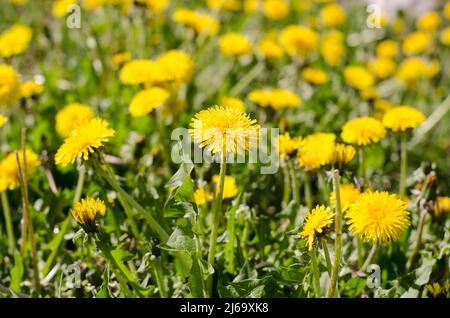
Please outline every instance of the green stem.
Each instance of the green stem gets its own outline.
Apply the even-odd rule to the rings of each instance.
[[[152,265],[155,278],[161,298],[166,298],[168,297],[166,289],[164,283],[164,279],[161,273],[160,262],[160,260],[159,259],[155,259]]]
[[[324,201],[327,202],[329,201],[329,192],[328,188],[325,174],[324,170],[320,169],[318,172],[319,177],[321,181],[322,189],[323,189]]]
[[[297,172],[295,166],[291,160],[288,161],[288,162],[291,173],[292,184],[293,198],[298,207],[301,203],[300,200],[299,185],[298,181]]]
[[[363,263],[363,244],[362,240],[358,237],[356,237],[357,253],[357,264],[358,268],[361,268]]]
[[[365,187],[366,183],[366,179],[365,166],[364,149],[362,145],[358,150],[359,162],[359,177],[362,178],[363,184]]]
[[[16,249],[15,244],[15,238],[12,221],[11,215],[11,211],[8,198],[7,195],[6,190],[1,192],[1,196],[2,206],[4,213],[6,229],[8,240],[8,249],[10,254],[12,255]]]
[[[377,244],[375,243],[372,247],[369,253],[369,254],[361,268],[361,271],[364,272],[369,265],[370,265],[375,254],[377,249]]]
[[[212,267],[214,267],[215,260],[216,246],[218,234],[218,230],[220,219],[222,207],[224,184],[226,173],[226,152],[224,148],[222,151],[220,167],[220,171],[218,187],[217,195],[215,201],[213,212],[212,229],[210,239],[210,243],[208,255],[208,264]],[[208,293],[211,298],[212,296],[212,284],[213,278],[211,274],[208,279]]]
[[[314,284],[315,290],[315,296],[316,298],[320,298],[321,297],[320,288],[320,279],[319,272],[316,255],[316,250],[313,248],[311,251],[311,266],[313,277]]]
[[[332,265],[330,255],[326,241],[322,238],[321,237],[320,242],[324,251],[325,258],[327,266],[327,269],[330,276],[331,278],[332,270]]]
[[[305,171],[304,176],[305,194],[306,203],[309,210],[313,209],[312,208],[313,203],[312,196],[311,183],[308,171]]]
[[[84,165],[80,165],[78,172],[78,177],[77,184],[74,197],[73,199],[73,203],[80,201],[82,195],[85,177],[86,173],[86,169]]]
[[[263,61],[260,61],[244,76],[230,89],[229,94],[231,96],[237,96],[264,70],[264,66],[265,66]]]
[[[399,188],[400,186],[399,192],[400,198],[404,198],[406,193],[406,185],[407,165],[407,138],[406,134],[402,134],[401,137],[401,157],[400,178],[400,183]]]
[[[283,207],[286,207],[291,199],[291,189],[290,176],[288,164],[286,161],[285,164],[283,166]]]
[[[420,214],[417,228],[417,232],[413,250],[409,258],[408,259],[406,267],[408,273],[412,268],[413,263],[414,265],[414,261],[419,251],[421,244],[423,232],[423,230],[425,223],[425,219],[427,214],[427,210],[423,209]]]
[[[342,219],[340,189],[340,181],[339,170],[336,169],[332,171],[333,189],[335,196],[336,207],[335,208],[335,247],[334,260],[332,272],[327,292],[327,298],[331,298],[335,297],[339,272],[341,259],[342,249]]]

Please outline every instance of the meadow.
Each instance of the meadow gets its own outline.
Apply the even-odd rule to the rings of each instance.
[[[404,10],[393,15],[357,1],[301,0],[0,0],[0,297],[161,298],[271,298],[368,298],[437,298],[450,296],[450,65],[450,2],[441,0],[434,9],[415,16]]]

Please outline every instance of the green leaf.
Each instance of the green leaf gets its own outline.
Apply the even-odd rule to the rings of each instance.
[[[186,177],[190,175],[195,165],[191,162],[183,162],[180,166],[178,170],[171,178],[166,185],[167,188],[174,187],[178,187],[182,185]]]
[[[20,292],[21,290],[20,284],[24,273],[23,260],[20,254],[15,252],[14,257],[14,266],[11,270],[11,277],[10,288],[16,292]]]
[[[106,268],[102,276],[103,280],[103,282],[97,294],[96,293],[96,298],[111,298],[110,292],[109,289],[109,281],[110,279],[109,268]]]
[[[240,281],[241,282],[231,283],[226,286],[219,286],[219,292],[221,297],[230,298],[251,298],[272,297],[276,290],[276,282],[272,276],[266,276],[260,279],[248,279]]]
[[[435,263],[436,263],[436,259],[432,257],[430,252],[428,256],[423,258],[422,264],[419,268],[415,270],[416,277],[415,284],[419,286],[425,285],[425,284],[429,282],[431,273],[432,273],[432,269]]]
[[[193,237],[193,233],[188,233],[185,229],[176,228],[169,238],[166,244],[168,247],[174,250],[187,252],[191,256],[195,255],[197,250],[196,246],[196,242]]]
[[[376,144],[366,148],[364,151],[366,166],[375,169],[382,168],[385,162],[385,154],[384,150],[381,145]]]

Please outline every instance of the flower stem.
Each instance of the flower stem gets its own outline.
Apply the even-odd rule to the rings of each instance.
[[[407,165],[407,145],[406,134],[402,134],[401,137],[401,146],[400,144],[401,150],[401,157],[400,178],[400,183],[399,188],[400,186],[399,192],[400,198],[404,198],[406,193],[406,185]]]
[[[218,230],[220,218],[222,207],[224,184],[226,173],[226,153],[225,148],[222,152],[220,167],[220,171],[218,187],[217,195],[215,201],[213,211],[212,229],[210,239],[210,243],[208,255],[208,264],[212,267],[214,267],[216,248],[217,239],[218,235]],[[213,278],[211,274],[208,279],[208,293],[211,298],[212,296],[212,284]]]
[[[417,228],[416,237],[413,250],[411,254],[408,259],[406,267],[408,273],[411,269],[413,264],[417,254],[418,254],[420,248],[425,220],[427,214],[427,210],[423,209],[420,214]]]
[[[297,176],[297,172],[295,166],[291,160],[288,161],[288,162],[291,173],[292,184],[293,198],[295,202],[299,207],[300,205],[300,200],[299,185]]]
[[[229,96],[238,96],[241,92],[244,89],[264,70],[264,66],[265,66],[263,61],[260,61],[244,76],[240,79],[240,81],[233,86],[230,90],[229,92]]]
[[[359,164],[359,176],[362,180],[362,183],[364,187],[366,184],[366,179],[365,166],[364,149],[362,145],[358,150]]]
[[[357,264],[358,268],[361,268],[363,263],[363,257],[362,259],[363,251],[363,244],[361,239],[357,237],[356,238],[357,254]]]
[[[291,199],[291,191],[290,176],[288,164],[286,161],[285,164],[283,166],[283,207],[286,207]]]
[[[336,169],[332,171],[333,189],[335,196],[336,207],[335,210],[335,246],[334,261],[330,281],[327,292],[327,297],[331,298],[335,297],[340,266],[342,250],[342,219],[341,206],[340,187],[340,183],[339,170]]]
[[[327,202],[329,201],[329,192],[327,184],[327,181],[324,170],[320,169],[318,172],[320,180],[322,185],[324,198],[324,201]]]
[[[312,198],[311,183],[308,171],[305,171],[304,176],[305,194],[305,198],[308,209],[311,210],[312,208],[313,201]]]
[[[314,247],[311,251],[311,268],[313,276],[314,285],[315,289],[315,294],[316,298],[320,298],[320,279],[319,272],[316,255],[316,251]]]
[[[8,240],[8,244],[9,254],[13,254],[16,248],[15,247],[15,237],[13,228],[11,215],[11,211],[8,198],[7,195],[6,190],[1,192],[1,198],[2,206],[4,213],[6,229]]]
[[[369,254],[361,268],[361,270],[363,273],[370,264],[376,252],[377,248],[377,244],[375,243],[372,247],[369,253]]]
[[[77,184],[74,197],[73,199],[73,203],[80,201],[83,189],[86,172],[86,169],[84,165],[80,165],[78,171],[78,177]]]
[[[326,243],[325,239],[321,238],[320,241],[320,242],[324,251],[325,259],[326,259],[327,269],[330,276],[331,278],[332,270],[332,265],[330,255],[327,244]]]

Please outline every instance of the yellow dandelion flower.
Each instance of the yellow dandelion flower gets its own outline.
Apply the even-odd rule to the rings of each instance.
[[[298,157],[300,166],[307,169],[316,169],[326,165],[330,163],[331,157],[335,146],[335,142],[336,136],[330,133],[315,133],[305,137],[302,141],[300,148],[298,152]]]
[[[396,63],[392,60],[388,58],[376,58],[368,63],[368,67],[369,69],[377,78],[384,79],[392,75],[395,71],[396,67]]]
[[[135,117],[145,116],[152,112],[156,108],[164,105],[169,97],[169,93],[165,90],[161,88],[157,87],[154,87],[141,91],[133,97],[129,106],[129,110],[132,116]]]
[[[283,160],[288,156],[295,153],[300,147],[302,142],[302,141],[301,137],[291,137],[289,133],[286,132],[278,137],[278,141],[279,145],[278,147],[280,155],[280,159]]]
[[[347,18],[346,14],[344,10],[339,4],[333,3],[334,4],[329,4],[323,7],[320,11],[319,16],[321,21],[324,26],[329,27],[337,27],[345,23]]]
[[[356,153],[356,150],[351,145],[347,145],[338,143],[335,143],[333,151],[331,155],[331,162],[338,165],[338,166],[342,166],[347,164],[352,161]]]
[[[231,176],[225,176],[224,182],[224,186],[223,199],[234,198],[238,193],[238,189],[237,187],[235,178]],[[214,175],[213,177],[213,181],[215,190],[215,195],[217,195],[217,190],[219,181],[219,177],[218,175]]]
[[[0,163],[0,193],[8,189],[11,190],[15,189],[19,184],[18,170],[15,152],[12,152],[5,157]],[[29,177],[40,165],[40,162],[37,154],[29,149],[25,149],[27,173]],[[19,150],[19,159],[20,165],[22,169],[24,168],[22,150]]]
[[[238,11],[241,9],[241,5],[240,1],[236,0],[207,0],[207,6],[212,9],[219,10],[234,11]]]
[[[158,14],[162,13],[168,6],[169,4],[169,0],[144,0],[144,2],[147,8],[152,12]]]
[[[120,72],[120,79],[124,84],[133,85],[141,84],[146,83],[159,83],[165,81],[165,73],[161,67],[157,62],[147,59],[140,59],[136,60],[132,60],[126,63],[123,67]]]
[[[66,106],[59,111],[56,115],[55,119],[56,125],[56,130],[59,135],[65,138],[69,136],[72,131],[79,126],[87,123],[91,121],[95,116],[93,110],[87,105],[79,103],[71,103]]]
[[[361,96],[364,100],[373,100],[378,98],[379,96],[377,91],[375,87],[372,86],[361,90],[359,92]]]
[[[306,68],[302,71],[302,78],[306,81],[313,84],[319,85],[327,83],[329,80],[328,74],[323,70],[319,68],[315,68],[310,67]]]
[[[20,24],[16,24],[9,29],[0,34],[0,56],[5,57],[9,57],[15,55],[21,54],[26,50],[29,45],[32,35],[32,31],[30,27]]]
[[[4,64],[0,64],[0,106],[8,105],[13,103],[19,98],[20,94],[20,87],[19,76],[16,72],[10,65]]]
[[[450,2],[447,2],[445,6],[444,5],[443,13],[445,17],[445,18],[450,19]]]
[[[355,202],[359,197],[361,193],[358,188],[357,188],[352,184],[342,184],[340,187],[340,200],[341,208],[342,212],[343,212],[347,211],[351,204]],[[332,192],[329,199],[330,200],[330,204],[335,210],[336,206],[336,197],[334,192]]]
[[[263,12],[266,17],[271,20],[277,21],[282,19],[284,18],[289,14],[290,10],[289,4],[284,0],[265,0],[263,4]]]
[[[320,51],[322,56],[327,64],[331,66],[336,66],[341,64],[346,52],[346,49],[344,45],[344,40],[343,42],[344,37],[342,33],[338,31],[331,31],[324,34],[322,38],[321,43]]]
[[[214,154],[221,153],[224,149],[228,153],[234,153],[243,151],[256,146],[259,127],[254,119],[251,119],[249,115],[236,109],[231,107],[215,106],[199,112],[192,119],[189,132],[193,138],[194,142],[198,143],[200,147],[208,147],[207,149]]]
[[[112,63],[116,66],[120,66],[127,62],[131,60],[131,53],[129,52],[124,52],[120,53],[117,53],[112,56]]]
[[[319,235],[323,233],[333,222],[334,216],[334,212],[328,207],[322,205],[318,205],[307,214],[303,227],[303,230],[298,234],[301,236],[307,241],[308,246],[308,250],[312,250],[314,243]]]
[[[198,206],[204,205],[204,204],[213,200],[212,195],[204,188],[206,187],[200,187],[202,188],[198,188],[194,193],[194,198],[197,205]]]
[[[408,55],[415,55],[420,54],[426,51],[430,46],[432,42],[432,36],[430,33],[422,31],[418,31],[411,33],[404,38],[402,46],[404,52]]]
[[[105,4],[105,0],[82,0],[82,2],[81,3],[83,8],[87,10],[93,10],[97,9],[101,7]]]
[[[433,77],[435,72],[429,72],[431,71],[436,71],[432,69],[432,64],[422,59],[423,58],[411,57],[413,58],[408,58],[401,62],[396,73],[396,77],[402,81],[408,86],[413,86],[418,79],[422,78],[426,78]]]
[[[211,16],[205,13],[197,12],[192,10],[186,9],[178,9],[173,13],[172,19],[177,23],[185,25],[194,29],[198,33],[203,33],[212,36],[218,33],[220,26],[219,22]]]
[[[228,56],[240,56],[245,55],[251,53],[252,48],[250,43],[246,37],[239,33],[229,32],[219,38],[219,43],[220,49],[222,53]]]
[[[40,95],[44,90],[44,86],[40,83],[34,80],[33,80],[22,83],[20,86],[20,94],[22,98],[29,98],[33,96]]]
[[[278,88],[276,89],[254,90],[250,92],[248,98],[254,103],[262,107],[270,107],[277,110],[294,107],[299,107],[302,103],[300,97],[290,91],[285,89]]]
[[[371,192],[362,193],[359,197],[349,208],[346,214],[348,221],[350,231],[355,235],[366,241],[370,241],[376,243],[394,241],[398,240],[403,231],[410,225],[408,214],[404,201],[401,200],[395,195],[384,192],[375,191]]]
[[[352,87],[361,90],[366,89],[374,85],[375,80],[371,73],[363,66],[349,66],[344,69],[344,76],[347,83]]]
[[[425,115],[420,111],[412,107],[404,105],[400,105],[402,106],[395,107],[386,112],[383,118],[383,124],[394,132],[404,131],[415,128],[426,120]]]
[[[87,160],[90,154],[94,153],[96,149],[100,148],[115,135],[115,131],[108,127],[108,121],[98,118],[94,118],[89,122],[75,128],[65,140],[62,146],[58,150],[55,156],[55,163],[63,167],[73,163],[76,158],[82,158],[83,160]]]
[[[8,118],[4,116],[1,114],[0,115],[0,128],[4,126],[8,121]]]
[[[306,56],[312,52],[317,48],[319,39],[317,33],[310,28],[304,26],[296,25],[290,25],[283,29],[280,34],[280,43],[281,45],[289,55],[298,55],[303,57]]]
[[[254,13],[260,9],[262,5],[262,0],[244,0],[244,11],[247,13]]]
[[[226,96],[221,99],[221,105],[223,105],[225,107],[230,107],[235,109],[241,112],[244,112],[245,110],[245,103],[240,99]]]
[[[391,59],[396,57],[399,53],[399,43],[393,40],[384,40],[379,43],[376,48],[376,52],[378,57]]]
[[[427,12],[422,15],[417,19],[416,24],[417,29],[421,30],[422,31],[434,31],[438,29],[440,27],[441,23],[441,18],[438,12],[434,11],[429,11],[431,12]]]
[[[67,15],[71,6],[76,4],[78,2],[75,0],[54,0],[53,4],[52,11],[53,16],[58,17],[63,17]]]
[[[71,215],[80,226],[88,233],[97,232],[97,226],[95,223],[95,221],[97,214],[104,215],[106,211],[106,207],[103,201],[97,198],[95,199],[91,197],[86,197],[85,199],[81,199],[79,202],[75,202],[73,206],[70,210]]]
[[[438,196],[435,204],[434,211],[435,215],[438,217],[443,214],[450,212],[450,197]]]
[[[450,46],[450,27],[446,27],[448,28],[443,29],[440,35],[440,40],[442,44],[446,46]]]
[[[283,55],[283,50],[274,40],[270,39],[263,39],[258,43],[257,48],[258,52],[265,58],[275,60],[281,58]]]
[[[180,50],[171,50],[166,52],[159,57],[156,62],[163,70],[166,81],[171,81],[184,82],[188,81],[191,77],[193,73],[194,69],[194,63],[190,55]]]
[[[355,118],[346,122],[342,128],[341,138],[345,143],[355,144],[359,146],[364,146],[370,144],[379,142],[380,140],[384,138],[386,134],[386,130],[382,122],[374,118],[370,117],[358,117],[360,118]]]

